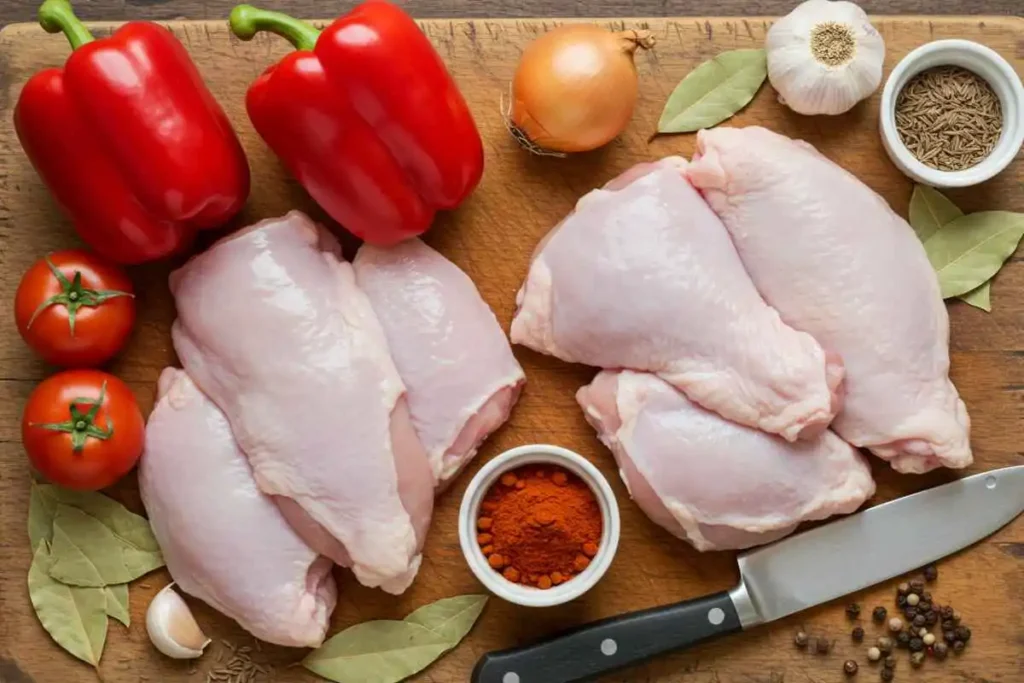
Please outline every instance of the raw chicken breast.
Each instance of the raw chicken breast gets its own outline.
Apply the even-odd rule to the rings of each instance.
[[[701,550],[741,549],[773,541],[791,533],[800,522],[853,512],[876,491],[865,459],[831,431],[795,444],[724,419],[689,402],[679,391],[649,373],[605,371],[577,393],[577,399],[602,441],[615,455],[622,477],[635,501],[653,521]]]
[[[812,334],[829,352],[841,355],[846,368],[845,403],[832,428],[849,443],[870,449],[901,472],[924,472],[940,466],[963,468],[972,462],[967,411],[949,377],[948,319],[935,274],[920,243],[910,227],[876,193],[807,144],[758,128],[735,129],[719,128],[698,134],[698,156],[687,173],[728,227],[748,273],[766,300],[795,328]]]
[[[432,512],[434,476],[410,420],[402,383],[390,357],[385,337],[365,295],[356,286],[352,266],[341,259],[338,241],[299,212],[293,212],[282,218],[267,220],[224,239],[171,275],[170,282],[179,317],[171,329],[175,348],[192,380],[225,412],[238,443],[251,462],[259,489],[274,496],[288,520],[313,548],[352,569],[361,583],[399,593],[412,582],[420,561],[420,550]]]
[[[802,432],[819,433],[830,423],[837,408],[836,391],[843,377],[841,362],[827,357],[812,336],[790,329],[762,299],[747,276],[724,227],[683,176],[686,162],[674,156],[655,163],[636,166],[601,189],[588,193],[578,203],[575,210],[540,243],[517,301],[519,308],[511,326],[511,340],[560,359],[606,368],[627,368],[654,372],[686,393],[690,399],[735,421],[795,440]]]
[[[469,277],[450,261],[418,239],[413,239],[388,249],[367,245],[362,246],[353,262],[358,286],[365,292],[385,332],[393,360],[407,388],[410,414],[440,486],[450,480],[473,458],[482,442],[506,421],[526,379],[497,320]]]
[[[139,487],[151,525],[174,581],[184,590],[233,619],[259,639],[284,646],[317,647],[323,641],[336,600],[336,586],[331,574],[332,562],[309,548],[291,529],[272,500],[258,490],[249,463],[236,444],[225,416],[201,393],[183,371],[167,367],[160,376],[157,403],[147,424],[145,452],[139,466]]]

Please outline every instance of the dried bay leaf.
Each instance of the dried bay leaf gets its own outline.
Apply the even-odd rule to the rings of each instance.
[[[990,313],[992,309],[991,300],[991,279],[979,287],[959,297],[962,300],[970,305]]]
[[[1015,250],[1024,234],[1024,214],[1002,211],[991,211],[965,215],[955,219],[944,226],[925,241],[924,246],[930,261],[938,274],[943,298],[950,298],[971,292],[992,278]]]
[[[915,185],[909,207],[909,221],[922,243],[926,241],[948,223],[964,215],[962,211],[950,200],[934,188],[922,185]]]
[[[98,587],[129,582],[163,565],[163,558],[145,520],[137,516],[141,527],[136,527],[122,517],[106,517],[102,520],[76,507],[58,503],[53,525],[53,541],[50,551],[51,563],[48,569],[50,576],[64,583],[77,586]],[[125,535],[115,532],[112,527],[118,527]]]
[[[423,626],[445,639],[457,643],[468,633],[480,615],[488,600],[486,595],[466,595],[440,600],[420,608],[406,617],[405,621]]]
[[[684,133],[712,127],[736,114],[751,102],[767,77],[766,55],[764,49],[744,49],[724,52],[698,66],[679,83],[669,97],[658,123],[658,133]]]
[[[52,538],[52,525],[58,499],[55,493],[57,487],[46,484],[40,484],[33,480],[31,485],[30,496],[28,526],[28,533],[30,541],[30,548],[37,549],[42,541],[50,542]]]
[[[129,592],[127,584],[117,584],[104,588],[106,603],[105,610],[107,615],[123,624],[126,628],[130,626],[129,596]]]
[[[422,670],[460,642],[475,624],[488,599],[485,595],[469,595],[440,600],[418,609],[402,621],[385,620],[368,622],[351,627],[337,634],[305,658],[302,663],[304,667],[326,679],[340,683],[396,683]]]
[[[28,576],[28,586],[31,603],[43,627],[60,646],[76,657],[94,666],[98,666],[104,646],[107,630],[106,598],[104,589],[71,587],[54,580],[47,574],[46,567],[50,563],[46,542],[38,544]]]

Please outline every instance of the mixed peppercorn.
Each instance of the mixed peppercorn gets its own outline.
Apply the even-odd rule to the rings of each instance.
[[[951,649],[957,655],[964,651],[971,637],[971,630],[962,620],[960,613],[950,606],[941,606],[934,602],[931,593],[926,590],[926,584],[938,580],[938,570],[933,564],[922,569],[923,578],[901,583],[897,586],[895,603],[898,613],[891,617],[884,606],[874,607],[870,612],[872,622],[887,629],[887,634],[878,637],[866,652],[868,662],[880,665],[879,676],[882,681],[894,680],[897,659],[896,650],[908,650],[910,665],[914,668],[922,667],[929,656],[938,661],[946,659]],[[797,647],[803,649],[813,644],[813,650],[820,654],[826,654],[832,650],[833,643],[824,637],[811,638],[804,630],[796,634],[794,641]],[[846,616],[853,621],[858,620],[862,612],[860,604],[852,603],[846,607]],[[843,672],[850,677],[856,676],[860,668],[856,660],[844,661]],[[865,630],[859,623],[851,630],[851,638],[856,644],[865,640]]]

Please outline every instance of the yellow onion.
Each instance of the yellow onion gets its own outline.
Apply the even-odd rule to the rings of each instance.
[[[648,31],[631,30],[612,32],[591,24],[569,24],[557,28],[534,40],[524,51],[513,80],[511,104],[507,117],[514,136],[533,151],[574,152],[588,151],[604,145],[623,131],[632,116],[638,91],[637,75],[633,59],[637,47],[648,49],[654,45],[654,36]]]

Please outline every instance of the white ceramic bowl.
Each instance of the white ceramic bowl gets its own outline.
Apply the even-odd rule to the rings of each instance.
[[[620,517],[615,495],[604,476],[588,461],[572,451],[552,445],[534,444],[511,449],[494,458],[483,467],[471,481],[463,497],[459,515],[459,537],[463,554],[476,577],[494,594],[510,602],[531,607],[544,607],[562,604],[581,596],[596,584],[606,572],[616,553],[620,532]],[[512,583],[490,567],[478,544],[476,523],[483,497],[504,472],[532,463],[548,463],[560,466],[580,477],[593,491],[602,513],[603,529],[598,552],[585,570],[565,583],[546,589]]]
[[[971,186],[990,179],[1005,169],[1018,153],[1024,141],[1024,88],[1012,66],[996,52],[985,46],[971,41],[955,39],[934,41],[918,47],[901,60],[893,70],[885,84],[881,98],[880,128],[883,145],[894,164],[905,174],[920,183],[942,188]],[[954,65],[970,70],[987,81],[999,98],[1003,115],[1003,130],[998,142],[988,157],[974,167],[960,171],[951,172],[934,169],[917,160],[904,145],[896,129],[895,108],[898,95],[909,80],[924,70],[943,65]]]

